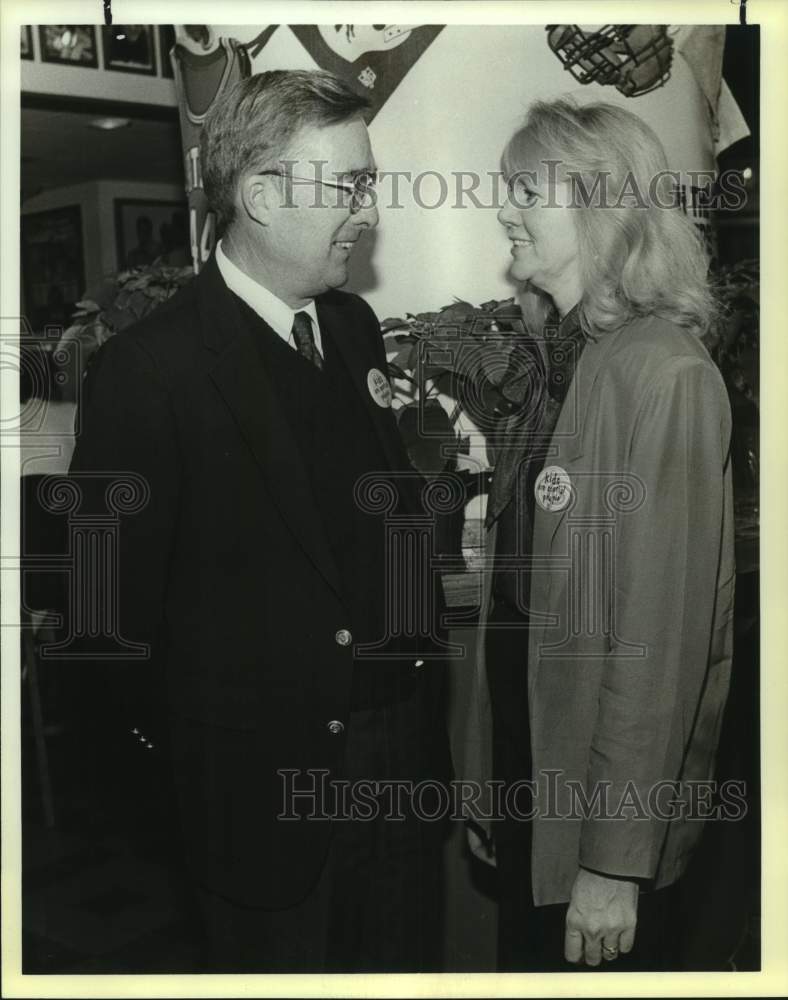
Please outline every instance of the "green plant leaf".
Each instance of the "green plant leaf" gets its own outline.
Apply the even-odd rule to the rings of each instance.
[[[405,329],[409,326],[408,321],[401,318],[389,318],[380,323],[382,333],[387,333],[390,331],[400,329]]]
[[[522,320],[522,311],[518,303],[513,299],[509,299],[497,304],[493,310],[493,314],[497,320]]]
[[[415,383],[415,379],[413,375],[404,369],[393,361],[389,361],[388,366],[389,378],[400,378]]]
[[[414,467],[425,475],[433,475],[444,470],[456,454],[456,446],[457,436],[449,422],[448,414],[437,400],[426,400],[403,405],[398,414],[399,429]]]

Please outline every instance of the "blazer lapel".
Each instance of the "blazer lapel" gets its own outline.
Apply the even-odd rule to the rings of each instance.
[[[323,528],[320,512],[314,502],[311,483],[299,449],[251,337],[248,333],[234,297],[228,290],[213,257],[198,277],[201,320],[205,345],[217,356],[209,374],[232,413],[242,434],[258,463],[273,501],[307,555],[337,594],[341,596],[340,577]]]
[[[585,437],[586,415],[595,383],[606,360],[615,348],[619,333],[611,333],[595,340],[588,340],[578,361],[573,379],[560,413],[552,437],[547,465],[556,465],[564,469],[572,480],[572,469],[582,457],[585,449]],[[533,553],[548,554],[557,531],[571,510],[573,504],[572,499],[562,511],[545,511],[537,503],[535,513]]]
[[[363,345],[358,343],[360,335],[346,324],[340,311],[331,303],[317,299],[318,313],[321,330],[327,328],[351,375],[353,383],[360,396],[377,435],[391,471],[402,471],[404,446],[398,439],[398,433],[393,415],[374,401],[368,381],[369,372],[376,366],[370,362],[372,352]],[[406,489],[408,500],[412,503],[411,491]]]
[[[616,347],[619,333],[612,333],[595,340],[589,340],[585,345],[551,439],[550,457],[545,465],[558,465],[567,472],[575,489],[583,472],[581,460],[587,448],[586,418],[593,390],[604,364]],[[532,576],[531,601],[533,609],[541,615],[547,615],[549,625],[557,624],[556,613],[552,606],[553,585],[556,574],[554,560],[563,557],[568,558],[572,554],[567,550],[553,551],[556,535],[574,506],[574,501],[571,497],[569,504],[560,511],[548,511],[536,504],[535,509],[532,553],[536,560]],[[540,722],[534,715],[534,696],[540,661],[540,653],[545,643],[545,624],[538,622],[529,635],[529,698],[532,732],[537,733]]]

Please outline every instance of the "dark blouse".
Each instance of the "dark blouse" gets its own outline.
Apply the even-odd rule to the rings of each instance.
[[[501,444],[490,499],[501,509],[494,516],[498,523],[496,542],[493,593],[496,605],[504,604],[514,617],[526,617],[529,588],[527,558],[530,553],[535,504],[534,489],[537,476],[545,464],[552,435],[586,340],[579,321],[579,311],[577,305],[558,323],[557,318],[544,326],[544,342],[540,354],[542,361],[541,371],[531,381],[529,398],[523,400],[522,420],[512,419],[498,439]],[[505,479],[507,496],[500,496],[501,479]],[[496,490],[495,477],[500,477]],[[529,421],[526,411],[533,416]]]

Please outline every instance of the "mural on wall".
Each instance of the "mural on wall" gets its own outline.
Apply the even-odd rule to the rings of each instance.
[[[366,119],[371,122],[406,74],[427,50],[444,26],[364,25],[340,24],[336,25],[297,25],[290,28],[319,67],[340,76],[372,103]]]
[[[192,261],[195,272],[209,259],[214,242],[214,215],[209,211],[203,187],[199,147],[199,137],[205,115],[227,87],[250,74],[249,57],[244,46],[232,38],[219,38],[214,45],[209,29],[201,30],[203,26],[176,26],[176,43],[171,52],[179,103],[180,129],[184,161],[188,207],[188,227]]]

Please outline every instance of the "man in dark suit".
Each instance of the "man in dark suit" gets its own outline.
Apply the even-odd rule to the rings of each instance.
[[[118,636],[150,647],[150,659],[123,668],[125,726],[170,760],[183,843],[208,933],[210,971],[413,971],[435,967],[440,863],[439,825],[418,820],[406,784],[447,777],[448,757],[441,707],[440,586],[403,565],[392,567],[383,507],[403,523],[418,510],[418,484],[396,429],[378,321],[360,297],[340,292],[355,243],[379,221],[374,199],[374,160],[362,115],[366,102],[330,73],[276,71],[242,80],[209,112],[202,136],[203,181],[223,238],[199,276],[143,322],[109,340],[91,366],[85,386],[81,433],[70,470],[92,504],[103,503],[102,475],[132,476],[145,494],[133,512],[121,513],[117,548]],[[395,625],[404,598],[387,584],[397,573],[405,581],[404,599],[432,612],[408,637]],[[370,782],[354,814],[336,781],[350,782],[350,803],[361,782]]]

